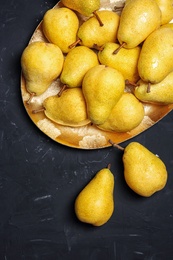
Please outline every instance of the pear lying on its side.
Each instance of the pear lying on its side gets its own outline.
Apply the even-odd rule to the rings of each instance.
[[[44,111],[45,115],[51,120],[61,125],[76,127],[82,126],[87,124],[90,122],[87,116],[85,99],[84,99],[82,91],[80,88],[70,88],[72,89],[67,89],[63,91],[60,97],[58,96],[51,96],[45,99],[43,103]]]
[[[28,92],[35,95],[39,95],[46,91],[49,86],[60,74],[61,73],[64,61],[64,57],[62,52],[60,48],[54,44],[42,42],[34,42],[30,44],[24,49],[24,50],[21,57],[21,63],[22,71],[24,75],[26,82],[26,88]]]
[[[133,129],[139,125],[142,121],[144,117],[145,114],[143,105],[133,94],[129,93],[124,93],[119,100],[112,110],[111,113],[106,121],[101,125],[96,125],[99,126],[97,127],[106,131],[127,132]]]
[[[134,48],[129,49],[123,48],[117,53],[113,53],[121,46],[117,43],[107,42],[101,47],[99,52],[98,53],[98,58],[100,62],[100,63],[118,70],[122,73],[125,79],[134,82],[135,84],[138,79],[139,81],[139,76],[137,66],[141,48],[138,46]]]
[[[69,52],[66,56],[63,67],[60,77],[61,82],[69,87],[81,87],[83,78],[88,70],[93,67],[99,64],[98,60],[97,55],[94,51],[89,48],[85,46],[77,46]]]
[[[127,184],[133,191],[142,196],[147,197],[152,195],[156,192],[161,190],[165,187],[167,180],[167,172],[166,167],[162,160],[138,142],[132,142],[126,146],[124,150],[123,158],[124,168],[124,174],[125,180]]]
[[[78,219],[82,222],[83,222],[94,225],[95,226],[100,226],[104,224],[109,220],[113,213],[114,209],[114,200],[113,196],[114,186],[114,177],[111,171],[107,168],[103,168],[103,169],[99,171],[91,181],[86,185],[84,189],[80,192],[75,201],[75,212]]]
[[[150,90],[151,91],[147,92],[148,86],[148,84],[142,80],[140,80],[138,81],[138,85],[135,89],[134,91],[134,95],[140,100],[143,102],[151,103],[161,105],[165,105],[172,104],[173,102],[173,72],[170,72],[166,78],[165,78],[160,82],[156,84],[150,84]]]
[[[42,26],[43,32],[48,41],[57,45],[61,49],[63,53],[67,53],[71,50],[69,47],[75,40],[76,42],[76,34],[78,30],[79,26],[79,20],[77,16],[73,11],[68,8],[64,7],[60,8],[57,8],[49,9],[45,14],[43,18]]]

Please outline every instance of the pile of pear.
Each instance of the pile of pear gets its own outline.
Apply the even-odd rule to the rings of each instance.
[[[30,96],[27,105],[31,105],[33,96],[43,95],[55,80],[60,79],[59,94],[50,96],[43,101],[41,111],[52,121],[58,124],[73,127],[79,127],[90,124],[94,125],[103,131],[127,132],[137,127],[143,120],[145,116],[145,103],[161,105],[173,104],[173,25],[171,21],[173,17],[173,0],[126,0],[120,14],[111,9],[101,9],[101,1],[61,0],[57,7],[48,10],[44,15],[41,25],[41,29],[46,41],[36,41],[29,43],[22,53],[21,60],[22,71],[26,84],[26,89]]]

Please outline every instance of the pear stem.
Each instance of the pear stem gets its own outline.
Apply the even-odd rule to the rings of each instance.
[[[151,88],[151,84],[152,83],[148,82],[147,91],[147,93],[150,93]]]
[[[136,87],[140,85],[138,84],[127,79],[126,78],[125,83],[126,85],[130,85]]]
[[[123,150],[125,149],[121,146],[115,143],[111,140],[109,140],[109,142],[112,146],[117,148],[121,150]]]
[[[37,109],[32,111],[33,114],[36,114],[44,111],[46,109],[42,107],[43,108]]]
[[[109,163],[107,167],[110,171],[111,168],[111,164]]]
[[[67,85],[63,85],[58,93],[59,98],[60,97],[65,89],[67,88]]]
[[[80,38],[79,40],[78,38],[75,42],[70,45],[69,46],[69,47],[71,50],[74,46],[75,48],[77,44],[81,42]]]
[[[34,93],[30,93],[30,96],[29,99],[25,102],[29,105],[30,104],[32,99],[36,94]]]
[[[104,25],[96,11],[93,12],[93,13],[97,19],[101,27],[104,26]]]
[[[100,51],[103,51],[104,49],[104,47],[103,46],[99,46],[96,44],[94,44],[93,47],[93,49]]]
[[[114,50],[112,54],[117,54],[126,44],[124,41],[115,51]]]

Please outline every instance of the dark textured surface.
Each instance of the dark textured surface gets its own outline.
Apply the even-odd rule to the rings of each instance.
[[[108,260],[157,260],[172,259],[173,249],[173,113],[171,113],[150,129],[133,139],[143,144],[153,152],[158,154],[166,164],[169,175],[165,189],[149,198],[143,198],[136,195],[127,188],[123,178],[123,170],[121,158],[122,152],[112,148],[90,151],[79,150],[63,146],[54,142],[35,127],[24,109],[20,94],[20,55],[46,10],[54,6],[57,1],[27,0],[7,0],[0,3],[0,33],[1,37],[0,44],[0,260],[53,260],[57,259]],[[115,189],[114,193],[115,207],[113,215],[106,225],[98,228],[83,224],[76,219],[73,208],[74,200],[78,193],[100,168],[106,167],[110,162],[115,178]],[[123,144],[124,147],[128,142]]]

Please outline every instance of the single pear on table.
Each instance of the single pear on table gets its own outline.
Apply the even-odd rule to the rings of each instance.
[[[26,81],[26,87],[27,91],[32,95],[30,96],[36,95],[40,95],[46,91],[50,85],[60,74],[62,70],[64,61],[64,57],[62,52],[60,48],[54,44],[50,43],[41,42],[37,41],[38,42],[33,42],[28,45],[24,50],[21,57],[21,65],[23,74]]]
[[[57,8],[49,9],[45,14],[43,18],[42,25],[43,32],[48,41],[57,45],[61,49],[63,53],[67,53],[71,50],[69,47],[75,40],[76,42],[76,36],[79,26],[79,20],[75,12],[65,7],[61,7],[63,8]]]
[[[162,25],[170,22],[173,18],[173,0],[155,0],[159,7],[161,11],[162,16],[161,19],[161,23]]]
[[[138,126],[142,121],[144,117],[145,113],[143,104],[131,93],[123,93],[123,94],[117,103],[112,110],[107,120],[101,125],[96,125],[99,126],[97,127],[106,131],[126,132],[130,131]]]
[[[115,144],[110,140],[110,143],[114,146],[119,148],[123,150],[123,154],[122,158],[124,167],[124,177],[127,184],[134,192],[141,196],[146,197],[150,197],[155,193],[163,189],[167,183],[168,175],[166,167],[163,161],[158,156],[153,153],[143,145],[138,142],[130,142],[124,149],[120,146]]]
[[[84,76],[89,69],[99,64],[98,58],[96,53],[92,50],[89,48],[85,46],[77,46],[69,52],[66,56],[63,67],[60,77],[61,82],[69,87],[81,87],[82,85],[82,81]]]
[[[118,70],[122,73],[125,79],[130,81],[136,83],[137,80],[139,80],[139,76],[137,66],[140,52],[141,48],[138,46],[134,48],[129,49],[125,48],[121,48],[121,50],[116,53],[115,51],[120,47],[120,44],[111,42],[107,42],[101,47],[98,53],[98,58],[101,64],[103,64],[107,66],[109,66]]]
[[[161,23],[161,11],[158,5],[155,0],[135,0],[131,1],[128,1],[125,5],[121,13],[119,27],[117,36],[119,41],[120,45],[122,45],[126,48],[133,48],[137,46],[145,40],[148,36],[148,35],[159,27]]]
[[[60,97],[57,95],[48,97],[44,100],[43,105],[43,110],[47,118],[48,118],[54,122],[64,126],[77,127],[85,125],[86,125],[91,122],[90,121],[87,116],[86,105],[81,88],[71,88],[63,91],[62,95]],[[36,113],[40,111],[41,110],[32,111],[34,112],[32,113]]]
[[[98,16],[96,11],[99,10],[100,6],[101,6],[100,1],[101,0],[84,0],[86,1],[80,0],[72,0],[74,1],[68,0],[61,0],[61,1],[64,5],[65,6],[71,9],[76,11],[81,14],[87,17],[91,16],[92,14],[96,15],[97,18],[101,26],[103,26],[102,22],[99,16]]]
[[[78,219],[82,222],[94,225],[95,226],[100,226],[106,223],[111,217],[113,213],[114,209],[114,200],[113,196],[114,188],[114,176],[109,168],[104,168],[97,172],[97,173],[94,177],[84,188],[78,195],[75,201],[75,212]]]
[[[173,71],[171,71],[161,82],[154,84],[150,84],[150,90],[151,91],[147,92],[148,86],[148,84],[142,80],[139,80],[137,86],[134,90],[134,94],[140,101],[150,103],[161,105],[164,105],[173,104]]]
[[[116,42],[117,40],[117,32],[119,24],[119,19],[120,19],[118,14],[110,10],[101,10],[97,12],[104,24],[104,26],[100,26],[98,21],[96,17],[94,16],[90,17],[89,19],[85,21],[81,24],[77,33],[77,41],[72,44],[71,47],[75,46],[78,42],[81,45],[88,46],[86,47],[92,48],[96,45],[97,46],[101,46],[105,43],[109,41],[110,42]]]
[[[87,109],[88,116],[92,123],[98,125],[103,124],[109,116],[113,108],[120,98],[124,92],[125,86],[125,81],[123,75],[119,71],[114,69],[115,68],[108,67],[104,65],[97,65],[89,70],[85,75],[83,80],[82,87],[83,94],[86,101]]]
[[[161,81],[172,71],[173,71],[173,61],[172,63],[173,57],[173,30],[170,28],[166,28],[161,26],[161,27],[150,34],[144,42],[141,50],[138,62],[138,71],[141,79],[146,82],[155,84],[160,82]]]

